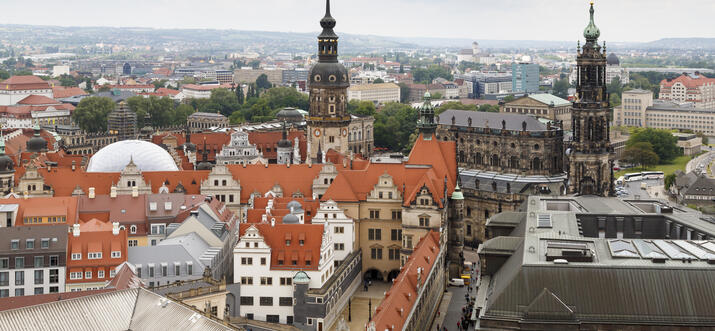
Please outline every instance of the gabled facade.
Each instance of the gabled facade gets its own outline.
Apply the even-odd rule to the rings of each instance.
[[[86,222],[73,224],[71,232],[67,234],[67,280],[66,291],[68,292],[103,288],[115,275],[116,267],[127,261],[128,252],[127,229],[120,229],[119,223],[104,222],[96,219],[92,219]]]

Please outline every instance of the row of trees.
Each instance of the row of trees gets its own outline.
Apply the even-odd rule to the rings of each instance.
[[[682,154],[677,144],[677,138],[673,136],[671,132],[666,130],[649,128],[643,128],[641,129],[636,129],[631,135],[626,143],[626,148],[624,152],[624,161],[633,164],[637,164],[644,168],[655,165],[670,162]]]

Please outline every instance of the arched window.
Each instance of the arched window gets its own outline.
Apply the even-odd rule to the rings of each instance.
[[[465,156],[464,151],[460,151],[459,154],[459,162],[464,162],[465,158]]]
[[[542,167],[541,160],[537,157],[532,160],[532,170],[537,170],[535,171],[541,170]]]
[[[476,153],[475,156],[475,164],[477,165],[481,165],[483,163],[482,154],[480,153]]]
[[[135,234],[137,229],[136,225],[131,225],[130,228],[130,233]]]
[[[497,191],[497,184],[494,180],[492,183],[492,189],[493,191]]]
[[[515,169],[519,168],[519,161],[517,157],[515,156],[511,156],[509,162],[509,168],[511,168]]]
[[[497,154],[493,154],[491,160],[491,166],[499,166],[500,162],[499,161],[499,156]]]
[[[466,211],[467,215],[467,216],[471,216],[471,208],[469,207],[468,206]]]

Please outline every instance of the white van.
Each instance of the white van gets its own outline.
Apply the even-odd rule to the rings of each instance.
[[[465,284],[463,279],[459,278],[454,278],[450,280],[449,283],[450,286],[454,286],[463,287]]]

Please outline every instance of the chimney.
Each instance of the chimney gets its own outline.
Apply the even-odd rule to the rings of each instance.
[[[90,199],[94,199],[95,197],[95,187],[90,187],[89,189],[88,198]]]
[[[271,218],[271,227],[274,227],[275,225],[275,218]]]
[[[267,216],[268,215],[264,214],[262,216],[262,221],[263,223],[267,222]]]
[[[119,235],[119,223],[117,222],[112,222],[112,234],[116,236]]]
[[[74,237],[79,237],[80,235],[80,226],[77,222],[76,224],[73,224],[72,232]]]
[[[76,169],[76,161],[74,160],[73,159],[71,167],[72,171],[75,171]]]
[[[132,197],[134,198],[138,197],[139,193],[138,191],[138,187],[137,186],[133,186],[132,189]]]
[[[117,188],[116,186],[112,186],[110,190],[110,198],[116,198],[117,196]]]

